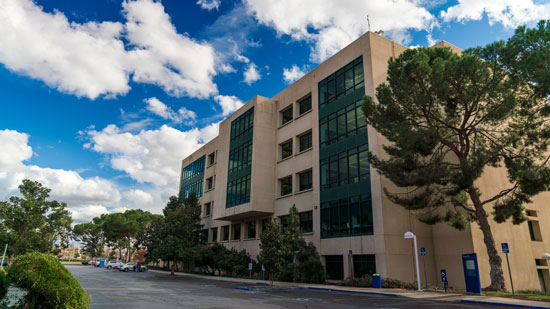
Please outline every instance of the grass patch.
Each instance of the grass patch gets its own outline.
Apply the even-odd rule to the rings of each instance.
[[[515,293],[515,298],[519,299],[534,300],[539,301],[550,302],[550,294],[545,294],[541,292],[537,291],[519,291]],[[513,297],[511,292],[499,292],[487,291],[482,293],[487,296],[507,297],[511,298]]]
[[[80,261],[60,261],[61,264],[66,265],[81,265],[82,262]]]

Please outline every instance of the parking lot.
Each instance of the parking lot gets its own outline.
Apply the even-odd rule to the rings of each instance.
[[[308,290],[249,291],[236,289],[239,283],[215,280],[199,279],[186,276],[173,276],[149,271],[140,273],[136,272],[126,272],[76,265],[66,265],[67,269],[78,279],[84,289],[90,293],[92,298],[92,308],[247,308],[362,308],[498,308],[491,306],[474,305],[397,297],[351,293]]]

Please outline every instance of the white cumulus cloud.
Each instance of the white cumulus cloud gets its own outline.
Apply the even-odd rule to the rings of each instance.
[[[148,204],[152,202],[153,201],[153,197],[148,193],[142,190],[138,189],[135,189],[124,192],[123,194],[125,198],[135,203],[142,204]]]
[[[79,209],[94,205],[114,204],[119,202],[121,198],[120,193],[115,184],[108,180],[98,177],[83,178],[78,172],[69,170],[46,168],[23,163],[32,157],[32,149],[28,144],[29,135],[13,130],[0,130],[0,145],[5,145],[8,147],[0,149],[0,201],[10,196],[18,194],[18,187],[21,183],[23,179],[29,179],[40,182],[43,185],[51,189],[50,197],[61,202],[66,202],[71,210],[79,211]]]
[[[288,84],[290,84],[302,77],[302,76],[306,74],[306,71],[301,69],[296,65],[293,65],[290,69],[286,68],[283,69],[283,77],[284,81]]]
[[[316,0],[281,0],[277,1],[245,0],[249,13],[254,15],[259,22],[273,28],[280,34],[289,35],[295,40],[302,40],[314,43],[310,57],[312,61],[317,62],[323,61],[350,43],[368,30],[366,16],[369,16],[372,31],[383,30],[388,36],[402,44],[408,44],[411,39],[408,30],[428,30],[435,24],[435,17],[416,1],[412,0],[392,0],[368,1],[346,0],[326,0],[321,3]]]
[[[244,78],[244,82],[250,85],[255,82],[259,80],[261,77],[257,69],[257,67],[254,63],[250,63],[247,67],[244,73],[243,72]]]
[[[197,116],[195,112],[188,110],[184,107],[181,107],[176,113],[172,109],[162,102],[155,97],[143,100],[147,103],[147,110],[159,116],[164,119],[171,120],[175,123],[181,123],[183,122],[187,125],[192,125],[196,120]]]
[[[217,87],[212,80],[215,73],[215,50],[207,43],[199,42],[186,35],[178,34],[169,17],[161,3],[150,0],[124,1],[122,12],[127,22],[90,22],[84,23],[70,22],[62,12],[47,13],[31,0],[0,0],[0,61],[10,70],[44,82],[59,91],[93,99],[103,95],[109,97],[126,94],[130,89],[129,81],[130,75],[135,82],[158,85],[171,95],[206,98],[217,93]]]
[[[245,104],[241,101],[241,100],[234,96],[230,96],[218,95],[214,97],[215,101],[222,107],[222,116],[226,116],[232,113],[237,110]]]
[[[186,131],[181,131],[165,125],[156,130],[143,130],[136,134],[121,131],[116,125],[110,125],[99,131],[91,129],[85,132],[90,141],[89,148],[108,157],[110,164],[113,169],[125,172],[133,179],[141,183],[151,183],[157,186],[169,186],[173,191],[174,195],[177,191],[177,187],[181,165],[181,160],[199,148],[218,134],[218,122],[201,129],[193,129]]]
[[[215,9],[217,10],[219,7],[221,3],[221,0],[199,0],[195,3],[199,5],[200,5],[201,8],[209,11]]]
[[[489,20],[489,24],[500,23],[506,27],[515,27],[524,24],[550,18],[550,2],[537,4],[530,0],[487,0],[483,1],[471,0],[459,0],[457,4],[448,8],[447,10],[441,12],[441,16],[445,22],[454,21],[460,22],[472,20],[481,20],[485,13]]]

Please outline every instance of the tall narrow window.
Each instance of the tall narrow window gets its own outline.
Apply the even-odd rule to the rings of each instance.
[[[299,137],[299,151],[301,152],[308,149],[312,147],[312,133],[311,131],[309,132],[304,134]]]
[[[251,239],[256,238],[256,223],[255,221],[251,221],[247,223],[247,238]]]
[[[301,191],[308,190],[312,188],[312,172],[310,169],[309,171],[303,172],[298,175],[299,177],[299,190]]]
[[[233,233],[233,240],[240,240],[241,236],[241,225],[239,222],[238,224],[234,224],[232,225]]]
[[[288,157],[292,156],[292,150],[293,150],[292,140],[290,140],[280,145],[281,149],[281,159],[284,159]]]
[[[212,203],[211,202],[207,202],[206,204],[205,202],[204,209],[204,216],[210,216],[211,214],[211,207]]]
[[[280,180],[280,188],[281,186],[280,195],[283,196],[293,193],[292,192],[292,177],[290,176]]]
[[[309,233],[313,232],[313,226],[312,211],[307,211],[309,212],[304,212],[299,214],[300,228],[303,233]]]
[[[222,240],[224,241],[228,241],[229,239],[229,235],[230,229],[228,224],[227,226],[223,226],[222,229]]]
[[[311,110],[311,101],[312,103],[311,95],[306,98],[298,102],[299,108],[299,114],[301,115],[310,110]]]
[[[281,125],[284,125],[289,122],[293,120],[293,108],[291,107],[281,112]]]
[[[209,177],[209,179],[208,177],[206,182],[207,186],[207,190],[209,190],[213,189],[214,178],[213,177]]]
[[[217,228],[213,228],[211,229],[212,233],[212,242],[217,242],[218,238],[217,233],[218,229]]]

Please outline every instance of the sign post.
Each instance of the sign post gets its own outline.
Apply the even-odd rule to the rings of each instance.
[[[354,276],[353,263],[353,255],[352,250],[349,250],[349,263],[350,263],[349,265],[350,275],[353,279]]]
[[[427,291],[428,287],[427,277],[426,262],[425,260],[426,256],[426,249],[422,247],[421,249],[420,247],[420,252],[422,257],[423,257],[424,272],[425,278],[425,288]]]
[[[447,291],[447,276],[446,271],[445,269],[441,269],[440,274],[441,272],[441,279],[444,285],[445,294]]]
[[[508,243],[501,243],[502,250],[506,255],[507,264],[508,268],[511,285],[513,296],[514,297],[515,297],[515,293],[513,283],[510,266],[508,255],[509,252],[509,248]]]
[[[5,248],[3,253],[1,262],[0,267],[1,268],[3,268],[4,264],[4,261],[8,245],[6,242]]]
[[[250,279],[251,277],[252,271],[253,265],[254,264],[250,263],[248,264],[249,274]]]

